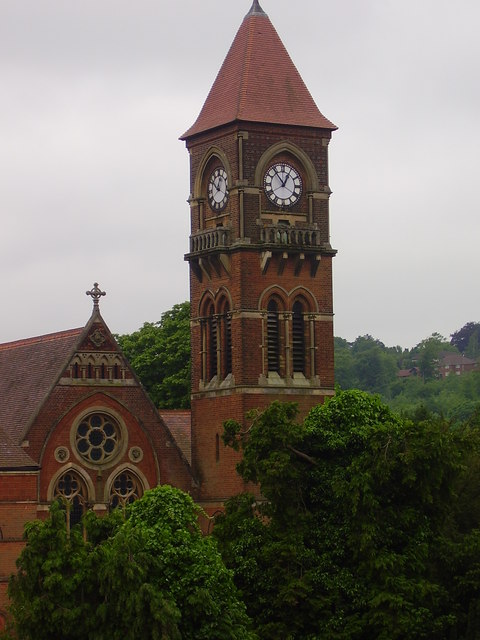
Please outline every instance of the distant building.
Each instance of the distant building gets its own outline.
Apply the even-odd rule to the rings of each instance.
[[[412,367],[408,369],[402,369],[397,372],[397,377],[403,379],[411,377],[416,377],[420,376],[420,372],[418,367]]]
[[[450,375],[461,375],[465,373],[479,369],[478,362],[472,359],[466,357],[460,354],[452,353],[444,353],[439,358],[437,370],[439,378],[445,378]]]

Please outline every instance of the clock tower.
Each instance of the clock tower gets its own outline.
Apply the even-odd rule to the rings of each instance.
[[[196,122],[182,137],[190,154],[190,187],[191,231],[189,252],[185,257],[190,266],[192,365],[192,463],[200,483],[200,501],[209,514],[218,509],[226,498],[245,489],[234,469],[239,456],[222,444],[223,421],[232,418],[242,422],[249,409],[266,407],[274,400],[297,402],[302,415],[334,392],[332,262],[335,252],[330,243],[329,220],[328,145],[335,127],[318,109],[266,13],[255,0],[238,31]]]

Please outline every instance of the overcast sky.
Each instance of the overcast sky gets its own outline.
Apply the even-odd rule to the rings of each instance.
[[[96,280],[108,295],[100,301],[103,316],[114,333],[130,333],[188,297],[188,268],[182,257],[189,247],[189,171],[187,151],[178,137],[194,122],[241,22],[252,0],[29,0],[0,0],[0,278],[1,302],[0,343],[84,325],[91,314],[91,299],[84,294]],[[339,250],[334,265],[335,334],[350,340],[368,333],[387,344],[410,348],[435,331],[447,336],[469,321],[479,321],[480,41],[480,5],[477,0],[260,0],[323,114],[339,127],[330,145],[331,227],[333,246]]]

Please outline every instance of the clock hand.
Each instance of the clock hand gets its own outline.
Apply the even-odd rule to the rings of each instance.
[[[281,179],[282,185],[280,186],[285,187],[286,187],[286,184],[288,180],[289,174],[287,173],[285,173],[285,178],[283,182]]]

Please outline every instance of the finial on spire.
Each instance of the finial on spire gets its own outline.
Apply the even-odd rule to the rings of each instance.
[[[94,311],[99,309],[99,301],[100,297],[105,296],[106,292],[105,291],[101,291],[98,285],[99,284],[95,282],[92,289],[90,291],[86,291],[86,295],[92,296],[93,302]]]
[[[258,0],[253,0],[253,3],[251,8],[247,15],[247,16],[254,15],[262,15],[266,16],[266,14],[261,7]]]

